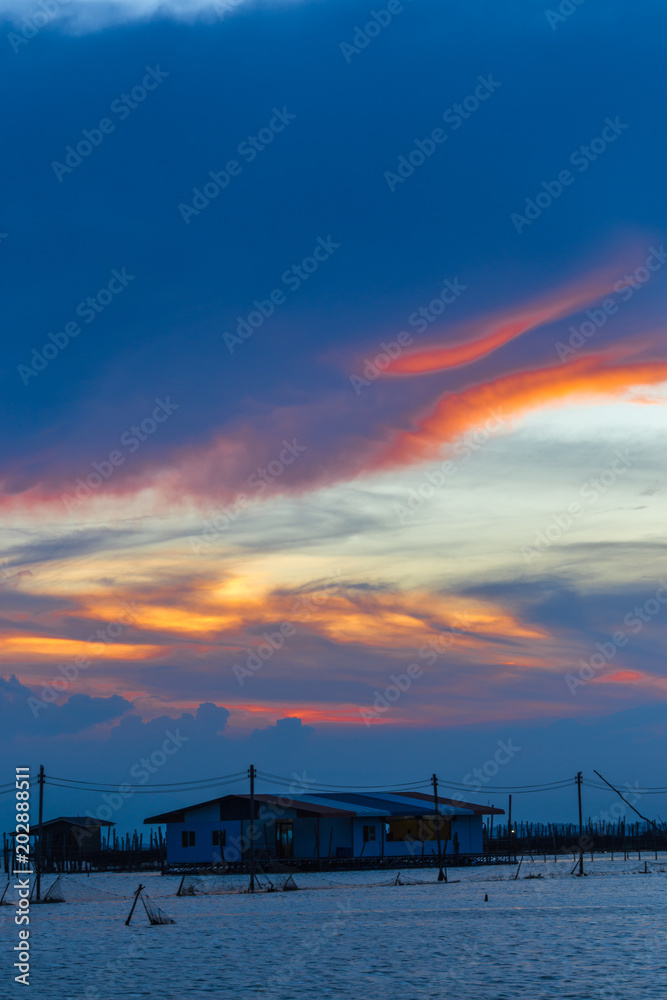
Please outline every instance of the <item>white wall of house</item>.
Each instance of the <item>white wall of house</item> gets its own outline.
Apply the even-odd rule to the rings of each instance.
[[[216,862],[221,860],[221,848],[214,845],[214,833],[218,834],[216,839],[219,840],[220,831],[224,832],[227,846],[223,847],[225,860],[238,860],[239,852],[235,847],[240,839],[241,825],[239,821],[196,821],[187,819],[182,823],[168,823],[166,833],[168,862],[189,862],[193,863]],[[183,846],[182,837],[184,832],[188,834],[188,846]],[[190,843],[190,834],[194,834],[194,844]]]
[[[206,863],[239,860],[243,851],[249,850],[249,820],[219,820],[219,806],[215,804],[186,810],[183,822],[167,824],[167,862]],[[385,817],[319,817],[319,839],[320,857],[326,859],[331,846],[331,857],[389,857],[437,853],[437,841],[422,841],[388,841],[384,833]],[[316,858],[317,817],[296,817],[296,809],[275,810],[266,807],[255,822],[255,847],[258,852],[268,851],[273,856],[276,846],[276,820],[293,820],[293,857],[298,858]],[[441,848],[449,854],[454,852],[454,837],[456,833],[460,853],[481,853],[483,849],[482,816],[456,816],[451,818],[451,840]],[[225,842],[222,848],[218,844],[222,832]],[[183,833],[187,834],[187,847],[183,843]]]
[[[454,817],[452,821],[452,838],[455,832],[458,834],[460,853],[483,853],[483,817],[480,815],[468,816]],[[448,851],[450,852],[454,849],[449,844]]]

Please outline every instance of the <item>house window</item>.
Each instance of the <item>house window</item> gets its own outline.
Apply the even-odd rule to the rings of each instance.
[[[226,846],[226,830],[213,830],[212,833],[212,846],[217,846],[222,847]]]
[[[375,825],[369,826],[363,825],[363,842],[366,843],[370,841],[376,841],[376,829]]]
[[[386,838],[388,842],[396,842],[402,840],[408,843],[415,841],[437,841],[439,831],[441,842],[449,841],[451,834],[451,824],[448,818],[441,816],[436,820],[435,816],[427,816],[422,818],[407,817],[390,820],[386,827]]]
[[[421,818],[419,822],[417,839],[424,841],[437,841],[439,835],[441,842],[446,842],[450,840],[451,836],[451,824],[450,820],[442,816],[437,817],[432,816]]]
[[[182,831],[181,838],[182,848],[195,847],[195,831]]]

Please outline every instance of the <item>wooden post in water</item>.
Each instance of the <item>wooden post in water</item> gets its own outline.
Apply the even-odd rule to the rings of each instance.
[[[142,890],[145,888],[142,884],[139,884],[138,889],[135,891],[134,898],[130,912],[125,922],[126,926],[129,925],[135,908]]]
[[[432,780],[434,799],[434,805],[436,825],[438,849],[438,860],[439,868],[438,881],[448,881],[443,871],[442,852],[440,821],[440,817],[438,801],[438,784],[435,772],[432,776]],[[423,822],[422,825],[422,846],[424,842],[423,839]]]
[[[255,813],[254,804],[255,806],[254,793],[255,767],[251,764],[249,769],[250,785],[250,812],[251,816],[250,823],[250,879],[249,892],[253,893],[255,890],[255,869],[254,846],[254,823]]]
[[[584,875],[583,848],[582,799],[582,773],[581,771],[577,773],[576,779],[578,794],[579,833],[579,853],[580,857],[579,864],[579,874],[580,876]]]
[[[36,853],[36,900],[40,902],[41,880],[41,873],[43,857],[43,806],[44,776],[44,766],[40,765],[38,780],[39,788],[38,823],[38,849]]]
[[[508,817],[508,854],[511,858],[512,854],[512,796],[513,795],[509,794]]]

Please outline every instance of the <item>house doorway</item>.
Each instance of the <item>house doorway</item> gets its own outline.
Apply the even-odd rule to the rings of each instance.
[[[282,820],[276,822],[276,854],[278,858],[293,858],[293,822],[290,820]]]

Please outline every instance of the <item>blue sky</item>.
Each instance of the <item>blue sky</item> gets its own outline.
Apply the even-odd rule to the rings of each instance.
[[[212,4],[123,5],[71,0],[34,31],[37,2],[2,3],[3,85],[12,98],[0,111],[11,152],[3,163],[5,199],[0,247],[6,280],[0,476],[3,658],[3,751],[56,763],[64,775],[115,779],[108,747],[127,746],[123,768],[152,748],[163,719],[193,718],[201,703],[218,706],[220,728],[194,722],[186,769],[206,768],[214,745],[224,771],[277,759],[279,769],[312,767],[326,780],[401,781],[436,769],[458,782],[503,739],[520,735],[531,751],[513,758],[510,785],[615,761],[615,779],[656,785],[665,736],[664,610],[657,594],[667,576],[664,541],[665,265],[663,6],[588,0],[558,21],[538,2],[408,2],[356,53],[348,48],[373,19],[367,4],[345,0],[236,5],[221,17]],[[91,651],[90,634],[120,620],[125,605],[134,610],[120,630],[35,718],[27,699],[41,699],[62,664]],[[313,593],[322,597],[261,670],[241,684],[238,669],[266,635],[295,620],[294,603]],[[414,658],[429,670],[376,724],[366,726],[362,712]],[[233,160],[228,184],[193,214],[182,211]],[[581,686],[569,681],[609,641],[614,651]],[[430,665],[418,651],[453,633],[455,638]],[[625,619],[651,602],[637,631]],[[255,332],[233,341],[250,316]],[[527,811],[553,817],[548,802]]]

